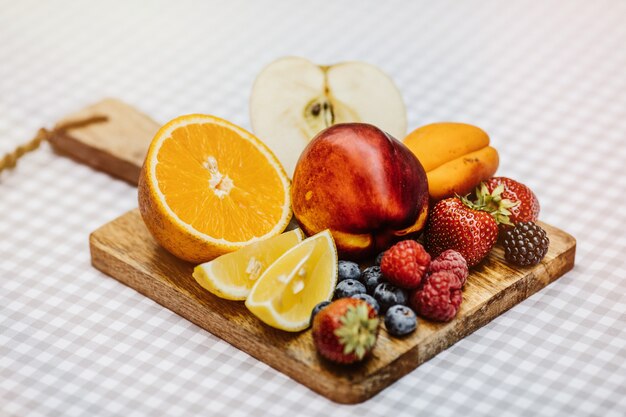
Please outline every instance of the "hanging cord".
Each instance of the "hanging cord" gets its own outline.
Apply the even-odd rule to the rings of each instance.
[[[0,160],[0,174],[5,170],[13,168],[16,166],[18,160],[27,153],[38,149],[43,141],[48,140],[52,137],[58,135],[63,134],[70,130],[82,128],[96,123],[100,123],[108,121],[108,116],[94,116],[81,120],[68,122],[61,124],[52,130],[41,128],[38,131],[35,137],[28,142],[19,146],[12,151],[4,155]]]

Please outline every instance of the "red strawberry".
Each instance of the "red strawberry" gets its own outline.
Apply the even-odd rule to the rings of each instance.
[[[353,298],[342,298],[331,303],[314,316],[312,332],[314,343],[320,355],[331,361],[344,364],[349,364],[363,360],[373,349],[378,336],[379,320],[374,309],[365,301]]]
[[[507,225],[512,225],[522,222],[536,221],[540,210],[540,206],[537,198],[530,188],[523,184],[512,179],[504,177],[493,177],[481,184],[476,191],[477,205],[483,205],[487,211],[494,213],[498,222]],[[500,221],[499,216],[502,214],[507,215],[510,222]]]
[[[425,232],[425,247],[432,256],[436,257],[446,250],[453,249],[460,253],[465,259],[469,267],[476,265],[487,255],[497,240],[498,232],[498,225],[492,215],[485,211],[474,209],[472,203],[465,199],[455,197],[439,201],[434,207],[429,218]]]
[[[428,269],[431,258],[422,245],[413,240],[406,240],[396,244],[384,253],[380,266],[382,274],[386,277],[389,282],[399,287],[409,289],[417,288],[420,284],[423,277]]]

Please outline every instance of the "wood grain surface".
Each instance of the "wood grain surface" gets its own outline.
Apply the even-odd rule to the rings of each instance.
[[[135,108],[117,99],[108,98],[67,116],[58,122],[55,128],[68,122],[82,120],[97,116],[106,116],[108,120],[102,123],[98,123],[52,136],[49,140],[54,150],[59,153],[68,156],[77,161],[124,180],[133,185],[137,184],[139,173],[149,145],[161,125]]]
[[[313,346],[310,330],[294,334],[268,327],[248,312],[243,303],[221,299],[208,292],[196,283],[192,276],[193,265],[177,259],[159,246],[145,227],[138,211],[133,210],[96,230],[90,237],[92,264],[97,268],[199,326],[330,399],[342,403],[356,403],[366,400],[421,364],[558,278],[573,267],[576,243],[573,237],[558,229],[543,223],[551,242],[548,254],[540,264],[531,268],[513,268],[504,262],[502,248],[495,247],[488,259],[472,270],[463,293],[464,300],[458,315],[452,322],[442,324],[421,320],[415,333],[403,339],[391,338],[383,328],[372,357],[363,364],[348,367],[331,364],[318,356]]]

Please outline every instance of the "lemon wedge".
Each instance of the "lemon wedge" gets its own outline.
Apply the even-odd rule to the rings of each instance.
[[[294,247],[305,238],[300,228],[279,235],[250,245],[231,253],[223,255],[211,261],[196,266],[193,273],[195,280],[204,288],[219,297],[231,300],[245,300],[255,283],[269,266],[288,250]]]
[[[326,230],[306,239],[286,252],[271,265],[265,271],[252,288],[245,304],[248,309],[257,317],[270,326],[283,330],[293,332],[304,330],[308,327],[311,312],[314,306],[320,302],[331,299],[337,280],[337,253],[334,241],[329,231]]]

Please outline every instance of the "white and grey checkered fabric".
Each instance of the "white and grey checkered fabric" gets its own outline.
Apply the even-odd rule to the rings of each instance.
[[[0,154],[31,137],[39,126],[51,126],[59,117],[107,96],[120,97],[162,122],[190,112],[214,113],[249,128],[247,100],[254,77],[265,64],[282,55],[302,55],[322,63],[358,59],[377,64],[394,78],[406,99],[411,127],[442,120],[470,122],[487,130],[501,155],[501,174],[520,179],[534,189],[542,203],[542,219],[573,234],[578,240],[577,265],[570,273],[414,371],[366,403],[350,407],[334,404],[89,266],[88,233],[136,205],[135,188],[52,153],[48,146],[24,158],[16,169],[0,176],[0,416],[77,416],[246,415],[503,416],[626,416],[626,24],[626,1],[324,1],[108,1],[0,1]]]

